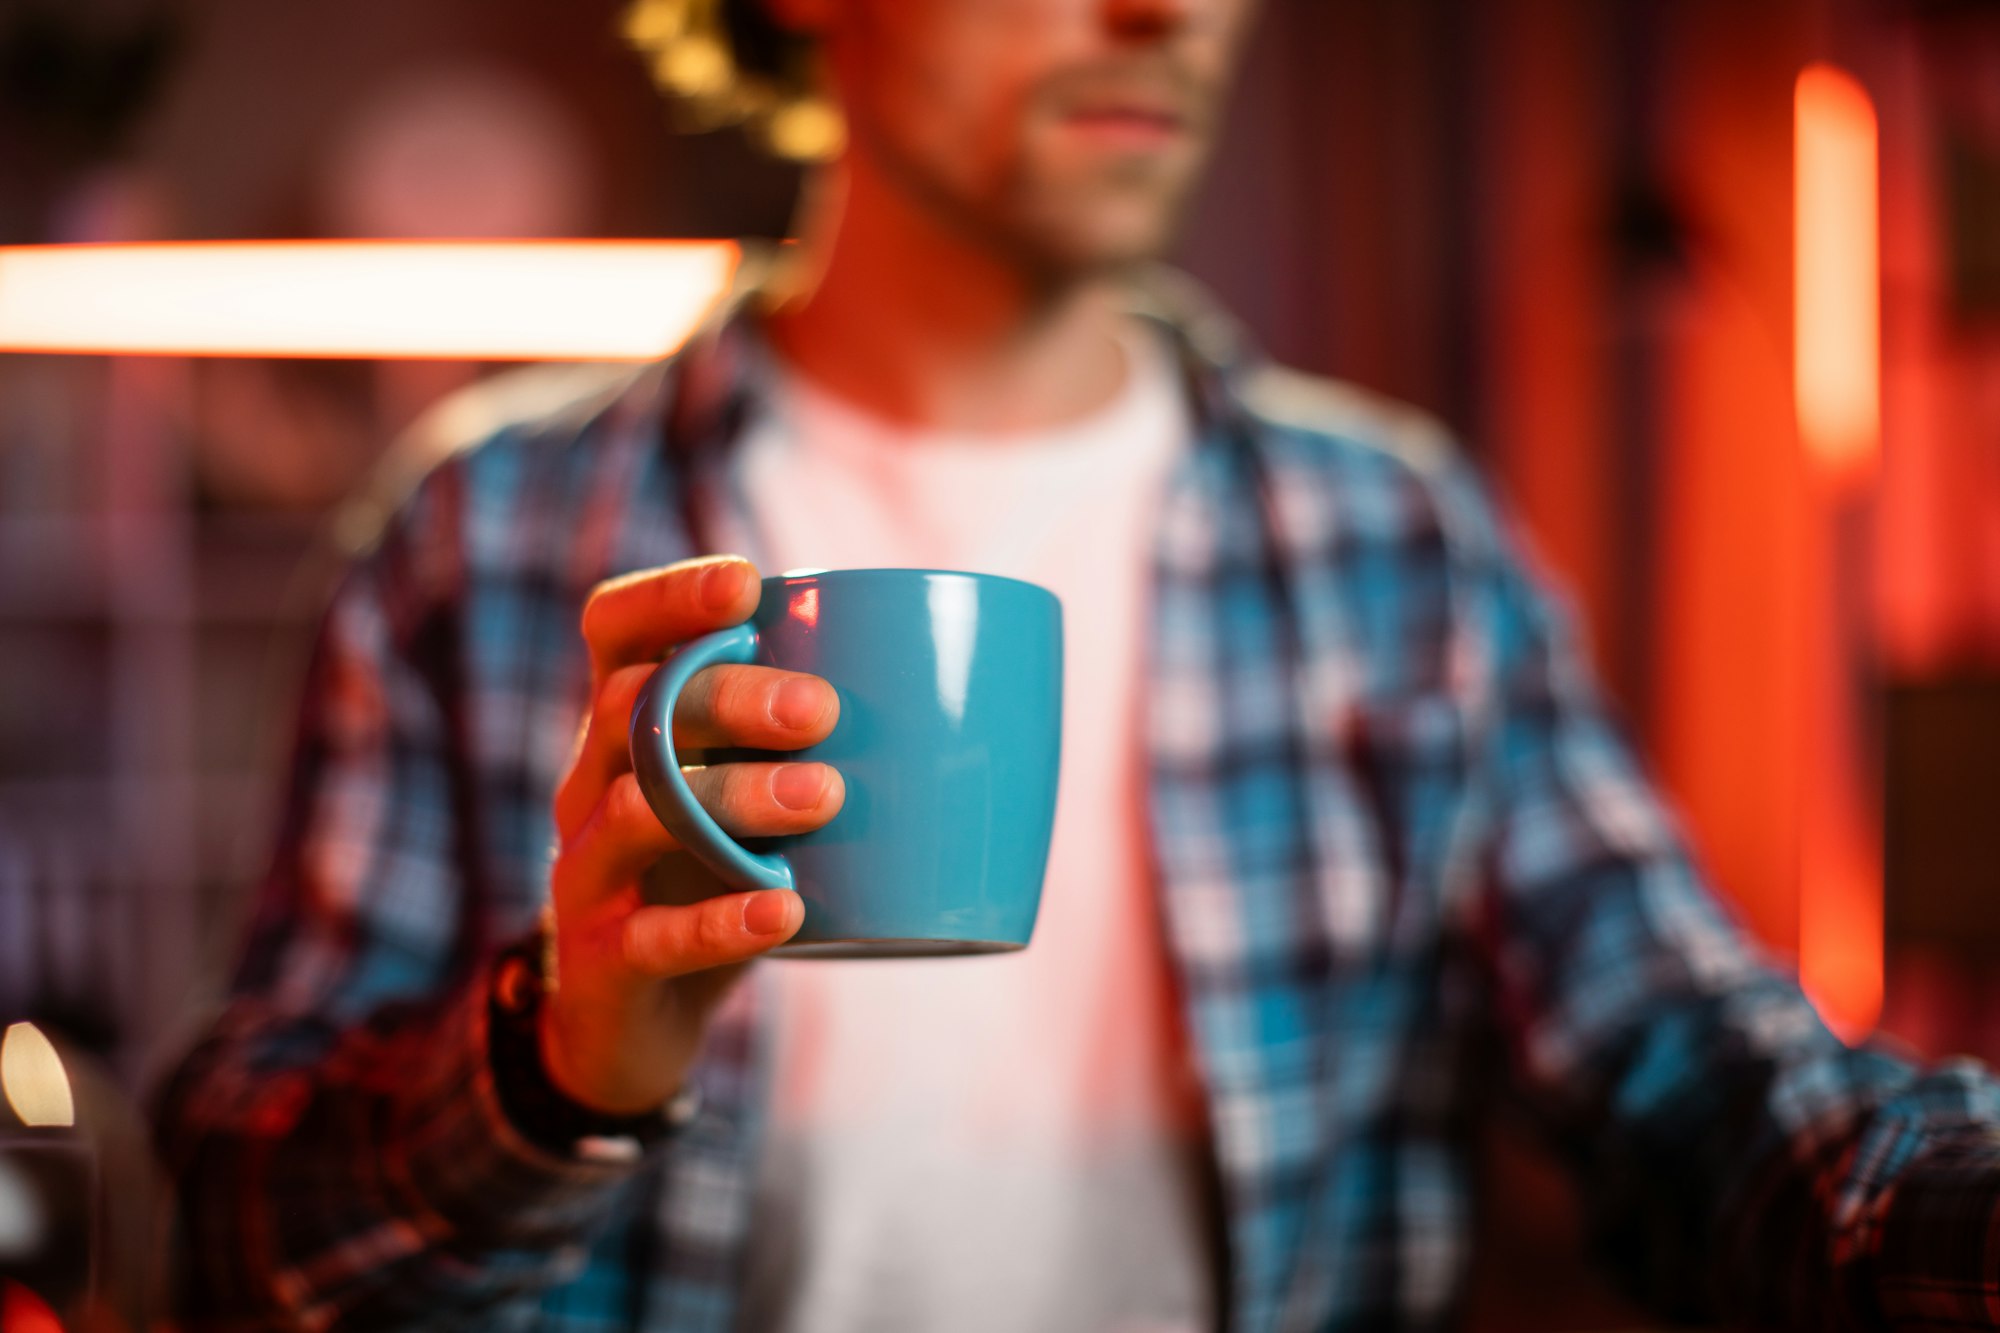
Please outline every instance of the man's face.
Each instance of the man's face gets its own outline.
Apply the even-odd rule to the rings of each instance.
[[[1217,128],[1225,89],[1254,0],[831,0],[823,32],[855,152],[868,155],[892,184],[954,225],[1026,265],[1052,275],[1080,273],[1155,254],[1164,248]]]

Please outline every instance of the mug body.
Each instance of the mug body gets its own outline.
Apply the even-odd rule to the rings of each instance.
[[[837,725],[822,743],[784,757],[822,761],[838,769],[846,783],[843,808],[826,826],[806,834],[745,843],[783,856],[806,905],[803,927],[777,954],[825,957],[928,956],[1017,950],[1028,943],[1038,909],[1053,825],[1060,748],[1063,638],[1060,601],[1045,587],[997,576],[913,569],[833,571],[766,578],[754,623],[759,663],[824,676],[840,698]]]

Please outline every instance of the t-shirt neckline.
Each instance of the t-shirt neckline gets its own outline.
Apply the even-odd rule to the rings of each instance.
[[[1025,458],[1055,453],[1071,454],[1092,446],[1140,438],[1153,433],[1142,426],[1150,419],[1161,394],[1175,392],[1164,347],[1145,328],[1135,325],[1121,328],[1116,338],[1124,357],[1124,376],[1116,394],[1089,413],[1049,427],[984,431],[938,429],[896,421],[853,403],[774,356],[771,403],[781,419],[812,421],[813,430],[793,433],[793,438],[815,450],[894,457],[906,463],[919,456],[968,460],[991,457]]]

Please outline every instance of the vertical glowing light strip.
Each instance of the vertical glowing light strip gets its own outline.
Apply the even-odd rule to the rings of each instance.
[[[1860,536],[1880,447],[1880,270],[1876,116],[1867,94],[1850,75],[1816,64],[1799,75],[1795,105],[1795,392],[1805,498],[1799,711],[1801,737],[1799,955],[1801,983],[1831,1026],[1849,1038],[1868,1031],[1879,1018],[1883,994],[1884,916],[1880,797],[1864,737],[1872,638],[1867,626],[1867,553]]]
[[[1875,462],[1880,432],[1880,318],[1877,123],[1870,97],[1850,75],[1824,64],[1814,64],[1798,77],[1795,101],[1795,304],[1796,334],[1795,391],[1801,439],[1812,463],[1846,476]]]

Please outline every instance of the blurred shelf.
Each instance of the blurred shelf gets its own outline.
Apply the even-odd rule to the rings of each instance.
[[[42,1005],[99,1015],[93,1048],[127,1069],[139,1069],[223,974],[243,907],[271,850],[303,658],[342,562],[331,539],[329,510],[259,507],[253,467],[232,490],[226,454],[197,448],[201,408],[238,420],[235,409],[200,396],[217,388],[169,362],[0,358],[0,639],[0,1021]],[[372,423],[372,382],[340,380],[312,391],[343,395]],[[281,431],[247,434],[253,451],[285,448]],[[356,436],[389,438],[371,425]]]
[[[144,545],[164,548],[168,556],[144,578],[115,578],[114,517],[0,517],[0,622],[103,622],[141,626],[290,623],[313,618],[332,558],[322,520],[284,516],[203,513]]]
[[[23,777],[11,775],[0,778],[0,817],[14,801],[64,800],[94,801],[120,788],[120,779],[115,776],[93,774],[85,777]],[[260,769],[246,769],[180,773],[148,773],[147,781],[180,781],[192,783],[206,792],[219,793],[231,791],[239,792],[251,786],[269,783],[272,775]]]

